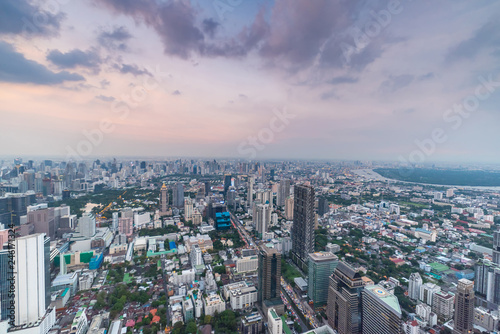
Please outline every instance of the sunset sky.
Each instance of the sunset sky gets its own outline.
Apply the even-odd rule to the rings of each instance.
[[[19,0],[1,0],[0,8],[0,155],[66,155],[87,140],[85,133],[95,135],[88,156],[192,156],[248,158],[249,136],[255,136],[261,145],[252,158],[355,159],[407,160],[416,149],[424,152],[426,161],[473,161],[500,162],[498,151],[500,143],[500,1],[453,1],[259,0],[96,0],[92,1],[62,0],[33,1]],[[272,131],[270,124],[280,111],[291,117]],[[439,142],[431,138],[437,128],[441,132]],[[419,148],[417,141],[433,144]],[[108,127],[104,134],[101,130],[104,121]]]

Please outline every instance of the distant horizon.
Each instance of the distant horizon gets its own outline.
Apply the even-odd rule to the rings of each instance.
[[[85,158],[93,156],[178,156],[231,157],[252,160],[276,159],[325,160],[379,160],[415,164],[430,163],[499,163],[500,123],[500,54],[496,48],[500,43],[500,1],[453,1],[427,2],[391,0],[385,2],[353,0],[349,1],[271,0],[248,1],[154,0],[135,1],[101,0],[74,2],[55,0],[48,4],[26,0],[5,0],[0,15],[0,37],[0,117],[0,154],[19,155],[71,156]]]

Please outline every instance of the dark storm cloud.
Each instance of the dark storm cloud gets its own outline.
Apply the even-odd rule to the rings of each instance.
[[[78,67],[84,67],[92,70],[97,73],[102,62],[99,56],[96,51],[91,50],[87,51],[83,51],[78,49],[74,49],[70,51],[65,53],[58,50],[52,50],[47,54],[47,60],[51,62],[58,67],[62,69],[72,69]]]
[[[125,51],[129,49],[126,42],[133,37],[129,32],[127,28],[123,26],[116,26],[111,29],[101,29],[98,35],[98,41],[100,45],[106,48],[111,49],[116,49],[121,51]]]
[[[210,18],[211,19],[205,19],[202,24],[203,26],[203,32],[207,34],[209,36],[213,38],[216,32],[216,31],[220,24],[214,20]]]
[[[30,83],[46,85],[58,84],[67,81],[75,81],[86,80],[81,75],[65,71],[59,72],[53,72],[44,66],[34,61],[25,58],[23,54],[16,52],[12,45],[5,42],[0,41],[0,81],[16,83]]]
[[[447,57],[447,61],[453,61],[465,59],[468,60],[474,59],[477,55],[487,49],[491,50],[493,55],[497,55],[500,50],[500,15],[498,15],[491,19],[474,33],[473,36],[468,39],[461,42],[461,43],[449,50]]]
[[[54,14],[41,8],[38,4],[27,0],[2,0],[0,3],[0,34],[23,34],[27,36],[50,36],[57,35],[59,31],[61,22],[64,19],[65,15],[61,13]]]
[[[349,33],[361,21],[376,20],[372,17],[366,18],[368,12],[380,6],[379,1],[355,0],[351,1],[341,0],[319,0],[315,1],[305,0],[288,1],[284,0],[276,0],[270,12],[263,6],[253,20],[233,36],[212,41],[212,38],[219,28],[219,23],[212,19],[201,20],[196,9],[192,7],[189,1],[164,0],[161,6],[154,2],[143,0],[132,1],[112,0],[93,0],[106,6],[115,12],[131,16],[138,22],[144,23],[154,28],[162,40],[165,53],[183,58],[188,58],[193,55],[234,58],[247,56],[251,51],[255,51],[271,66],[283,67],[292,70],[313,64],[319,60],[319,65],[333,68],[346,67],[346,56],[341,44],[352,43]],[[385,34],[381,33],[362,46],[354,45],[356,50],[349,56],[348,65],[359,70],[383,54]]]

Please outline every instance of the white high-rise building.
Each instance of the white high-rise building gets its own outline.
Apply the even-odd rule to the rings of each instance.
[[[253,214],[253,221],[255,228],[259,234],[263,234],[267,231],[269,224],[271,220],[271,209],[269,204],[259,204],[255,206],[255,210]]]
[[[419,299],[420,295],[420,286],[421,288],[423,282],[421,277],[419,273],[412,273],[410,276],[409,281],[409,285],[408,292],[409,298],[415,300]]]
[[[95,216],[91,213],[87,212],[83,213],[81,218],[78,219],[79,232],[84,236],[89,238],[94,236],[96,232],[96,223]]]
[[[39,233],[15,239],[15,269],[16,275],[15,286],[16,290],[15,299],[15,326],[19,326],[23,325],[36,323],[43,318],[42,325],[46,328],[50,328],[53,324],[55,320],[55,315],[47,317],[46,312],[50,302],[50,274],[49,269],[50,253],[49,238],[46,238],[44,234]]]
[[[432,306],[434,294],[441,291],[441,288],[435,284],[431,283],[424,283],[420,288],[420,296],[419,300],[425,303],[430,306]]]
[[[286,198],[291,195],[290,194],[290,180],[286,179],[284,179],[280,181],[278,190],[277,195],[277,206],[284,207]]]
[[[112,215],[112,228],[113,232],[117,232],[118,231],[119,219],[119,213],[117,212],[113,212]]]
[[[268,325],[269,333],[272,334],[282,334],[283,332],[283,323],[281,317],[278,316],[274,308],[270,308],[268,311]]]
[[[204,264],[203,259],[203,255],[201,250],[199,246],[198,245],[194,245],[191,250],[190,256],[191,262],[191,264],[193,267],[198,265],[202,265]]]

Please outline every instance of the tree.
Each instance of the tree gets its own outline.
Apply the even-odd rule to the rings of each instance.
[[[209,324],[211,324],[212,320],[212,316],[208,315],[205,315],[203,323],[206,325]]]
[[[197,328],[196,324],[194,320],[190,320],[192,321],[189,321],[186,327],[186,333],[188,333],[195,334],[197,332]]]

